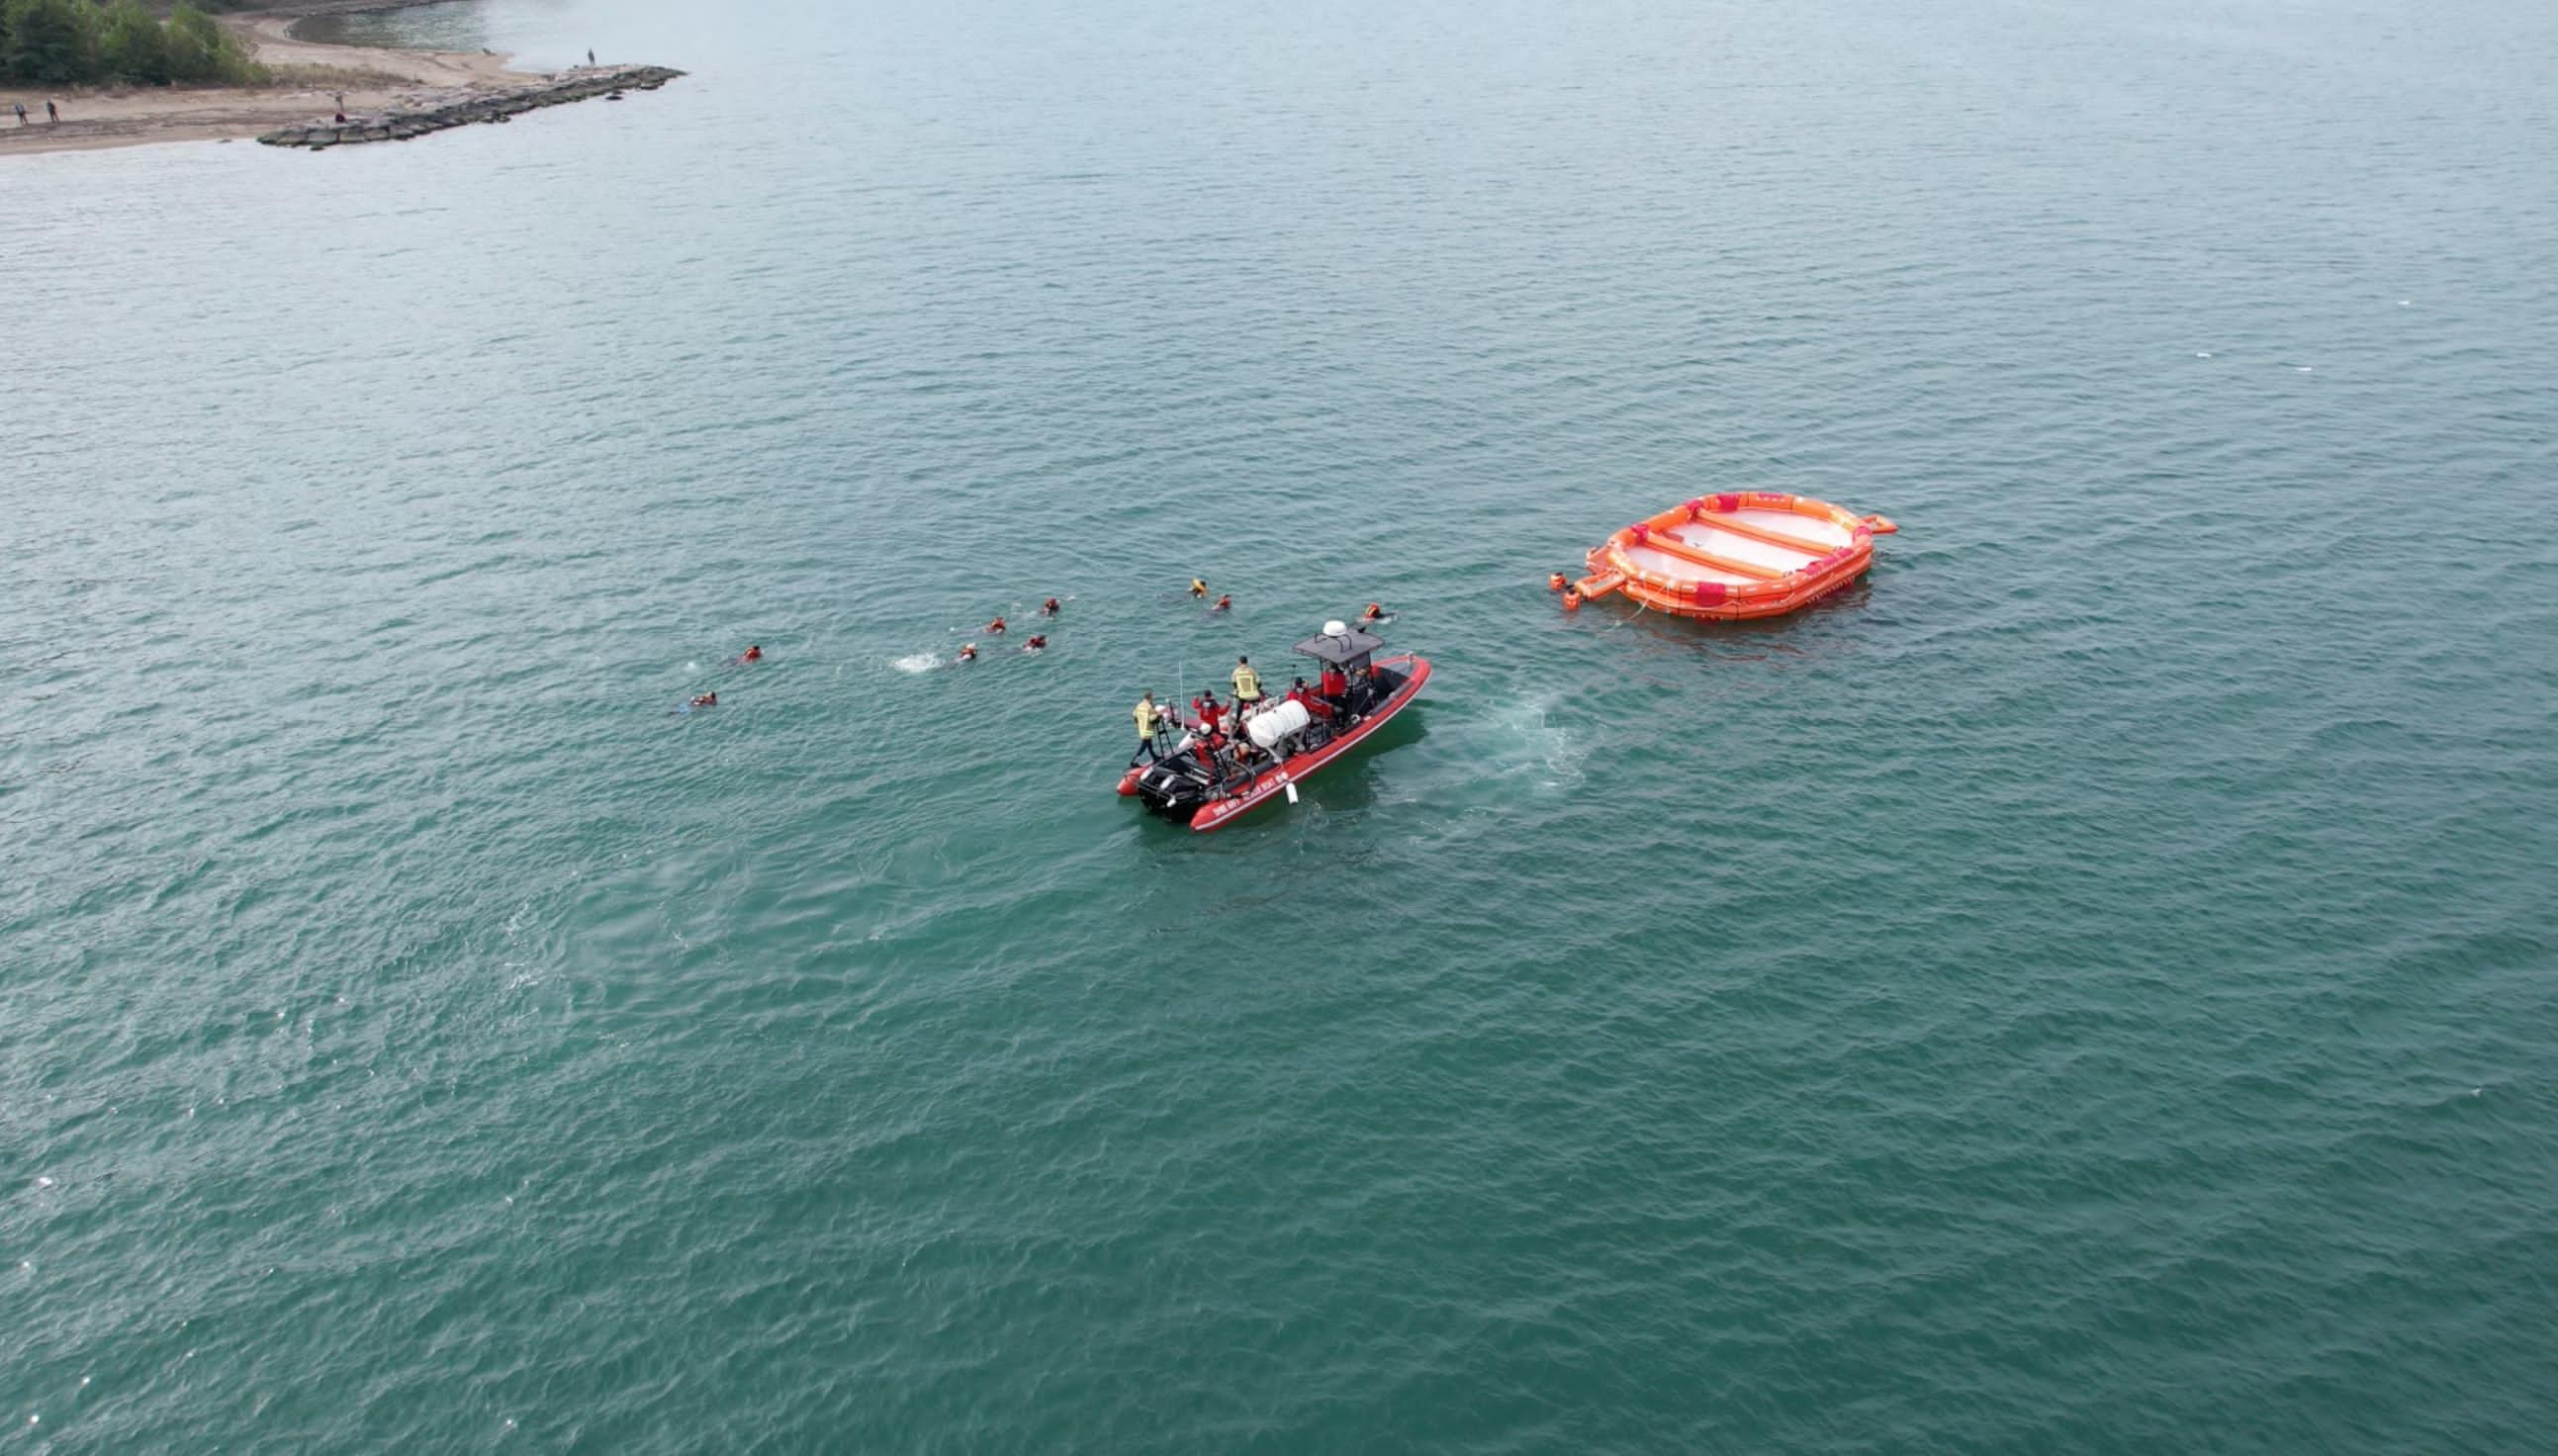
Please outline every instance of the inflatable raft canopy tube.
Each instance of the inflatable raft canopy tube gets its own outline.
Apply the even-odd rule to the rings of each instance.
[[[1897,532],[1897,524],[1880,515],[1860,515],[1826,502],[1776,493],[1743,492],[1697,498],[1622,529],[1588,553],[1589,574],[1570,584],[1565,606],[1619,592],[1649,609],[1691,618],[1733,620],[1775,616],[1798,610],[1846,587],[1870,569],[1873,536]]]

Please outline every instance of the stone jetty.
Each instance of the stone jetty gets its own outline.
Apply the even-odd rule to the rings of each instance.
[[[601,96],[618,96],[626,90],[652,90],[685,73],[675,69],[641,66],[578,67],[527,84],[457,91],[401,99],[399,107],[349,119],[343,124],[328,119],[285,127],[257,137],[262,144],[318,150],[338,145],[402,140],[445,129],[478,123],[504,122],[526,111]]]

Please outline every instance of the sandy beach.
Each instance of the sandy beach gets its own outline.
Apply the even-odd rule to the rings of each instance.
[[[509,70],[507,56],[481,52],[442,52],[312,44],[292,38],[288,28],[313,10],[308,8],[219,17],[253,49],[256,61],[278,72],[278,84],[252,87],[189,86],[40,89],[0,86],[0,155],[115,147],[192,140],[247,138],[284,125],[328,118],[341,91],[350,115],[417,106],[536,79],[535,74]],[[50,125],[44,118],[47,99],[60,105],[63,120]],[[25,103],[33,124],[20,126],[12,113],[15,102]]]

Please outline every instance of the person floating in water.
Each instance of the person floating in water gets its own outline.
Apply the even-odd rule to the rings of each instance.
[[[1210,609],[1211,613],[1222,613],[1230,610],[1232,605],[1230,594],[1221,595]]]
[[[1195,599],[1204,599],[1208,594],[1208,586],[1204,579],[1194,577],[1190,582],[1189,591],[1190,596]]]
[[[1366,606],[1359,619],[1363,623],[1375,623],[1383,621],[1387,614],[1379,603],[1371,602]]]
[[[964,663],[976,660],[978,655],[978,650],[974,643],[963,644],[957,655],[956,661]]]
[[[1058,616],[1063,608],[1059,599],[1053,596],[1046,600],[1040,610],[1040,616],[1053,618]]]
[[[985,630],[989,635],[1001,635],[1007,632],[1007,625],[1003,616],[999,615],[992,620]]]
[[[760,645],[753,645],[733,660],[742,663],[751,663],[763,660],[763,654]]]
[[[718,705],[718,694],[714,691],[698,695],[691,699],[688,706],[692,708],[705,708]]]
[[[1042,652],[1047,648],[1047,638],[1043,635],[1034,635],[1025,644],[1023,652],[1035,654]]]

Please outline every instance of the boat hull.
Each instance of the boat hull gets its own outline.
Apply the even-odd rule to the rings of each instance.
[[[1351,751],[1411,704],[1433,672],[1429,660],[1410,654],[1377,659],[1376,666],[1401,674],[1405,680],[1392,694],[1367,713],[1357,725],[1317,749],[1298,754],[1264,771],[1223,798],[1206,802],[1191,815],[1187,825],[1194,831],[1207,832],[1231,824],[1254,808],[1273,800],[1285,798],[1288,788]],[[1133,797],[1145,766],[1134,766],[1122,776],[1117,793]]]

